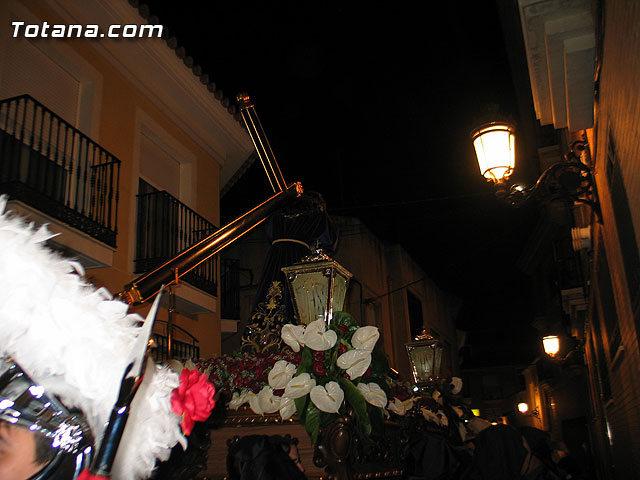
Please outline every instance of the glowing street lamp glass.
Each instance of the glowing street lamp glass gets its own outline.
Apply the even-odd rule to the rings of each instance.
[[[527,403],[525,402],[519,402],[517,408],[518,406],[518,411],[523,414],[525,414],[528,412],[529,408]]]
[[[553,357],[559,352],[559,338],[554,335],[552,336],[547,336],[543,337],[543,347],[546,354]]]
[[[486,179],[497,183],[509,177],[513,172],[515,164],[515,138],[514,129],[512,125],[505,123],[499,123],[496,122],[484,125],[476,130],[472,134],[472,138],[478,161],[479,166],[481,173]]]

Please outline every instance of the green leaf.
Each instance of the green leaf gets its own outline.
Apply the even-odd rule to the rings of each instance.
[[[346,402],[350,405],[354,412],[359,423],[363,429],[366,436],[369,436],[371,432],[371,423],[367,411],[367,406],[366,401],[363,395],[351,381],[343,377],[339,379],[340,385],[344,392]]]
[[[305,420],[306,406],[308,399],[308,394],[293,400],[296,407],[297,412],[300,423],[304,424]]]
[[[381,348],[375,348],[371,353],[371,357],[372,359],[370,367],[372,372],[372,375],[376,377],[383,377],[388,374],[389,370],[389,363],[388,358],[385,353]]]
[[[309,402],[306,412],[305,419],[305,428],[307,432],[310,436],[313,444],[316,444],[320,426],[321,418],[320,411],[314,406],[312,402]]]
[[[296,375],[300,375],[302,373],[311,373],[311,369],[313,364],[313,356],[312,352],[310,348],[303,348],[301,355],[301,362],[297,369]]]
[[[347,326],[350,330],[352,329],[356,330],[360,326],[355,318],[350,314],[346,312],[334,312],[333,319],[333,323],[336,325],[343,325]]]

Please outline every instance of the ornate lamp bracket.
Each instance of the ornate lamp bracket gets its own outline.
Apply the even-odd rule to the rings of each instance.
[[[581,161],[580,155],[588,146],[587,142],[578,141],[573,143],[569,153],[565,156],[565,160],[552,165],[543,172],[533,186],[525,187],[516,184],[509,186],[504,180],[496,183],[497,190],[496,195],[513,206],[518,206],[531,199],[544,203],[562,199],[588,205],[592,208],[599,222],[601,223],[601,212],[594,179],[591,167]]]

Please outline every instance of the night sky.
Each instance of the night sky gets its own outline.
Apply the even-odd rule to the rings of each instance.
[[[528,327],[533,311],[529,279],[514,266],[536,221],[536,208],[514,209],[497,201],[492,187],[481,178],[468,134],[489,105],[497,103],[502,111],[517,118],[515,93],[494,1],[428,3],[428,8],[415,9],[417,2],[341,2],[337,1],[315,2],[148,2],[151,11],[232,103],[237,93],[246,91],[252,99],[286,181],[301,181],[305,190],[316,190],[324,196],[330,214],[360,217],[379,237],[402,244],[437,284],[463,301],[457,327],[474,330],[476,339],[489,337],[492,349],[504,339],[521,353],[536,345]],[[221,212],[223,224],[257,205],[272,194],[260,162],[256,162],[222,199]]]

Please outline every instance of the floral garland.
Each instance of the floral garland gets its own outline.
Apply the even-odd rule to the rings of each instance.
[[[281,338],[288,347],[277,353],[257,353],[237,352],[200,362],[197,366],[199,371],[205,373],[231,409],[236,410],[246,404],[259,415],[279,412],[282,419],[290,419],[295,413],[315,443],[320,429],[351,408],[363,433],[367,437],[374,430],[381,429],[385,418],[410,421],[418,416],[434,427],[447,431],[454,427],[464,439],[464,421],[473,415],[460,396],[463,381],[456,377],[436,380],[428,389],[416,392],[412,384],[392,379],[387,375],[389,368],[388,359],[382,350],[375,347],[380,335],[378,329],[372,326],[360,327],[354,317],[344,312],[336,312],[329,327],[322,319],[306,325],[285,324],[281,330]]]
[[[329,424],[340,414],[346,413],[348,406],[352,409],[364,434],[368,436],[372,430],[372,425],[382,424],[387,400],[385,376],[388,371],[388,361],[383,351],[374,348],[380,335],[377,328],[370,326],[360,327],[354,317],[344,312],[337,312],[328,327],[322,319],[306,325],[284,325],[281,330],[281,338],[292,349],[282,353],[279,360],[274,354],[263,357],[255,354],[255,363],[251,363],[251,372],[247,370],[247,359],[235,355],[225,361],[231,361],[223,366],[216,362],[211,365],[210,378],[224,381],[221,391],[225,391],[230,380],[233,386],[229,407],[235,410],[247,402],[255,413],[262,414],[279,412],[282,419],[290,419],[295,412],[312,439],[316,441],[320,428]]]
[[[229,404],[235,394],[239,394],[243,391],[248,391],[257,394],[262,388],[268,384],[268,373],[273,367],[277,361],[284,360],[298,366],[301,360],[301,355],[288,350],[282,352],[271,353],[236,352],[198,362],[197,367],[199,371],[207,374],[210,382],[214,384],[222,399]]]

